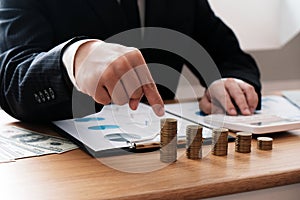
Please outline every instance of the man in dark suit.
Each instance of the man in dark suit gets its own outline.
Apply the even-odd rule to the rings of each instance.
[[[259,72],[254,60],[240,49],[238,42],[232,31],[214,14],[206,0],[138,0],[139,6],[131,3],[136,0],[0,0],[0,81],[0,99],[1,107],[8,113],[14,117],[25,121],[47,121],[68,118],[72,117],[72,90],[74,86],[79,91],[90,96],[98,103],[105,104],[112,102],[119,104],[129,103],[131,109],[136,109],[141,98],[145,96],[158,116],[164,114],[162,98],[172,98],[165,87],[159,88],[160,95],[145,62],[160,63],[174,67],[178,72],[185,61],[172,53],[153,49],[147,49],[141,52],[137,49],[121,45],[103,42],[103,40],[123,31],[143,26],[148,27],[160,27],[178,31],[194,39],[205,48],[216,64],[224,80],[217,80],[211,85],[204,85],[213,88],[217,88],[224,82],[226,93],[217,99],[223,98],[227,101],[218,100],[228,114],[235,115],[238,108],[242,114],[249,115],[259,106],[261,88],[259,78]],[[200,108],[207,113],[211,112],[212,98],[207,91],[200,101]],[[123,74],[129,74],[128,78],[123,78]],[[203,82],[201,75],[197,74],[199,78]]]

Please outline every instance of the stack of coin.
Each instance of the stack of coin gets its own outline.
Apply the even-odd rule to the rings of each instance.
[[[235,145],[235,150],[236,152],[245,153],[250,153],[251,151],[251,147],[252,133],[246,132],[239,132],[236,134]]]
[[[160,134],[161,138],[160,145],[160,160],[165,163],[171,163],[176,161],[177,159],[177,121],[176,119],[168,118],[164,118],[166,119],[161,119],[161,130]]]
[[[186,155],[188,159],[192,159],[194,160],[201,159],[202,157],[202,126],[194,125],[188,125],[186,128]]]
[[[257,149],[262,150],[272,150],[273,140],[272,138],[268,137],[258,137],[257,140]]]
[[[217,128],[212,130],[212,143],[213,147],[212,150],[212,154],[218,156],[223,156],[227,155],[228,149],[228,134],[229,130],[225,128]]]

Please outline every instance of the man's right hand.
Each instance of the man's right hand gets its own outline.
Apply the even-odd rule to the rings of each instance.
[[[97,102],[104,105],[111,103],[111,102],[120,105],[129,103],[130,108],[134,110],[137,109],[139,103],[144,94],[155,113],[159,116],[164,115],[164,105],[155,83],[152,77],[145,61],[141,53],[138,49],[124,46],[116,44],[112,44],[94,40],[85,43],[80,46],[75,54],[74,65],[74,74],[77,87],[80,91],[89,95]]]

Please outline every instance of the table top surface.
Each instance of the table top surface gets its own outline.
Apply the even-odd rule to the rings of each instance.
[[[300,148],[300,130],[282,132],[265,135],[274,138],[272,151],[262,151],[257,149],[255,135],[252,141],[251,153],[246,154],[235,152],[235,146],[233,142],[229,143],[227,156],[215,156],[210,154],[210,146],[203,147],[203,160],[190,160],[185,157],[185,149],[178,149],[178,158],[176,162],[171,164],[165,164],[159,161],[159,151],[115,156],[103,158],[94,158],[82,150],[78,149],[65,153],[22,159],[9,163],[0,163],[0,177],[1,199],[65,199],[132,199],[196,199],[261,189],[300,182],[300,160],[299,156]],[[0,109],[0,128],[13,125],[53,135],[58,135],[51,127],[46,125],[28,124],[19,122],[7,115],[4,111]]]
[[[300,182],[300,159],[298,155],[300,151],[300,130],[277,133],[267,135],[274,138],[273,151],[263,151],[256,149],[256,140],[252,139],[252,153],[245,154],[235,152],[234,143],[229,143],[228,156],[214,156],[209,153],[209,146],[204,147],[204,158],[200,160],[190,160],[185,157],[185,149],[178,149],[178,161],[169,165],[159,162],[159,151],[116,156],[96,159],[79,149],[65,153],[17,160],[16,162],[0,164],[0,180],[1,196],[5,199],[196,199],[259,189]],[[0,127],[14,125],[45,133],[56,134],[52,129],[44,125],[32,125],[19,122],[8,116],[4,111],[0,111]]]

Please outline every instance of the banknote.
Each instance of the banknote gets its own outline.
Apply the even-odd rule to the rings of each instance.
[[[0,153],[2,156],[3,157],[8,157],[13,160],[16,159],[43,155],[56,153],[55,151],[39,148],[22,143],[14,140],[10,140],[5,138],[1,138],[0,136]]]
[[[6,147],[8,144],[4,142],[3,143],[0,139],[0,163],[10,162],[14,161],[15,158],[13,157],[9,151],[7,151]]]
[[[75,144],[64,138],[52,136],[17,127],[12,126],[0,131],[0,142],[1,140],[0,146],[7,152],[11,153],[12,157],[17,158],[36,156],[54,153],[62,153],[78,148]]]

